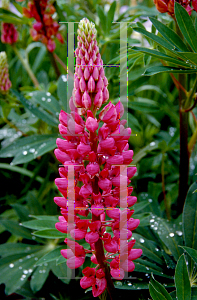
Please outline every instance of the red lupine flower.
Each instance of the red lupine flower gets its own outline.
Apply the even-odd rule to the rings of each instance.
[[[189,14],[190,16],[192,11],[194,9],[196,12],[197,10],[197,1],[195,0],[153,0],[158,11],[162,13],[166,13],[166,12],[173,17],[174,17],[174,5],[175,1],[181,4],[186,10]],[[192,3],[193,8],[192,10],[191,5]]]
[[[59,24],[55,21],[53,20],[52,16],[55,12],[55,8],[50,2],[52,1],[48,0],[37,1],[33,0],[29,0],[28,5],[28,7],[23,7],[23,14],[28,18],[34,18],[36,22],[33,24],[33,28],[30,29],[30,33],[34,41],[40,41],[44,44],[45,44],[49,52],[54,52],[56,45],[54,40],[55,36],[63,45],[64,41],[64,40],[60,32],[59,31]],[[17,1],[22,2],[22,0]]]
[[[73,269],[82,265],[85,259],[85,252],[92,252],[91,261],[96,264],[95,268],[86,267],[83,271],[84,276],[80,281],[81,287],[85,289],[92,286],[92,292],[94,297],[101,295],[108,285],[108,281],[113,279],[106,275],[111,273],[112,277],[120,280],[124,278],[125,272],[132,272],[135,266],[133,261],[142,254],[142,249],[132,249],[135,241],[130,239],[133,231],[139,225],[140,220],[131,218],[134,211],[127,208],[134,205],[137,200],[136,196],[131,196],[133,187],[121,187],[120,181],[124,180],[128,186],[136,171],[136,167],[128,167],[127,176],[121,174],[120,167],[112,165],[127,165],[131,163],[134,151],[129,150],[128,140],[132,129],[124,127],[126,120],[120,120],[124,113],[124,106],[119,102],[115,105],[111,102],[104,107],[98,117],[96,114],[99,108],[108,100],[109,96],[107,88],[108,82],[104,72],[103,65],[96,40],[96,27],[85,18],[79,22],[78,38],[78,47],[75,51],[76,57],[76,66],[74,78],[74,88],[70,103],[71,114],[61,111],[59,118],[60,122],[59,129],[60,133],[65,140],[57,139],[57,148],[55,152],[56,157],[65,167],[59,167],[60,178],[54,180],[58,188],[64,197],[55,197],[54,202],[61,207],[61,216],[55,226],[59,231],[70,234],[74,240],[84,239],[90,245],[90,249],[85,249],[77,243],[68,239],[64,240],[71,249],[61,250],[61,254],[66,258],[68,267]],[[68,208],[69,198],[67,199],[69,185],[68,174],[66,167],[69,163],[75,166],[75,194],[74,211],[69,212]],[[80,216],[86,216],[90,213],[93,218],[86,220],[80,218]],[[75,221],[75,225],[69,223],[69,213]],[[107,227],[111,227],[114,237],[107,231]],[[120,200],[120,189],[126,196]],[[120,245],[123,245],[123,253],[120,253]],[[119,208],[120,204],[125,208],[123,211]],[[104,220],[107,215],[111,220]],[[112,258],[110,254],[118,256]],[[120,260],[122,255],[124,261]]]

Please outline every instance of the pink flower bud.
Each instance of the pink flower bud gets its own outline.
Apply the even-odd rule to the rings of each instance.
[[[102,106],[103,100],[103,94],[101,89],[100,88],[96,95],[94,101],[94,105],[99,108]]]
[[[83,106],[87,109],[91,108],[91,99],[88,93],[86,92],[88,91],[85,91],[82,97],[82,102]]]
[[[95,88],[95,82],[92,76],[93,75],[91,75],[88,81],[88,91],[90,92],[94,92]]]
[[[86,121],[86,128],[91,132],[95,132],[98,128],[99,125],[96,119],[91,117],[88,117]]]
[[[84,79],[87,80],[89,79],[90,75],[90,73],[88,67],[85,67],[84,74]]]
[[[93,72],[93,74],[92,75],[94,80],[98,80],[99,76],[99,71],[97,67],[94,67]]]
[[[81,94],[79,89],[78,88],[75,92],[74,96],[73,101],[76,107],[82,107]]]
[[[79,80],[79,85],[81,92],[84,92],[86,89],[86,83],[84,77],[81,77],[80,82]]]
[[[104,85],[103,80],[100,76],[99,78],[96,86],[96,91],[97,93],[100,89],[103,90]]]

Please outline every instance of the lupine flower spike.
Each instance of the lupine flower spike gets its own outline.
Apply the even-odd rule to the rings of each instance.
[[[52,16],[55,12],[56,10],[54,6],[52,4],[50,0],[44,0],[38,1],[34,0],[30,0],[29,2],[28,0],[28,7],[23,7],[23,14],[28,18],[34,18],[35,20],[34,25],[33,23],[33,28],[30,29],[30,33],[34,41],[40,41],[44,44],[45,44],[49,52],[53,52],[55,50],[56,46],[54,39],[55,37],[62,43],[64,43],[64,40],[62,36],[59,31],[59,24],[55,21],[53,20]],[[20,2],[25,1],[23,0],[16,0]]]
[[[153,0],[155,4],[158,11],[162,13],[166,13],[166,12],[173,17],[174,17],[174,5],[175,1],[179,3],[186,9],[190,16],[193,9],[197,12],[197,0],[177,0],[179,1],[173,0]],[[192,3],[193,8],[191,6]]]
[[[14,25],[9,23],[6,23],[2,22],[1,27],[1,41],[2,43],[13,44],[18,41],[18,33]],[[9,10],[9,6],[10,4],[9,0],[2,0],[2,8],[8,10]]]
[[[7,58],[6,52],[0,52],[0,91],[2,94],[6,94],[9,90],[11,86],[12,85],[10,80],[9,79],[8,67]]]
[[[97,45],[95,24],[84,18],[79,22],[78,37],[78,46],[75,52],[76,58],[76,63],[73,94],[69,102],[71,114],[61,111],[59,117],[60,122],[59,130],[64,140],[57,138],[57,148],[55,152],[56,158],[66,167],[59,167],[60,178],[56,178],[55,182],[63,197],[55,197],[54,202],[61,207],[61,215],[55,227],[61,232],[70,234],[71,238],[66,238],[65,243],[70,247],[60,252],[66,258],[68,267],[74,269],[83,265],[87,253],[92,253],[91,260],[95,267],[86,267],[82,272],[84,276],[80,281],[81,288],[92,288],[93,297],[98,297],[107,289],[109,293],[113,287],[112,277],[120,280],[124,279],[125,271],[132,272],[135,267],[133,261],[141,256],[142,249],[133,249],[136,240],[131,239],[132,231],[138,227],[140,220],[131,218],[134,211],[129,209],[136,203],[137,198],[131,195],[133,190],[132,186],[127,187],[136,171],[136,167],[128,167],[126,179],[127,195],[123,202],[125,210],[120,210],[120,182],[121,176],[119,167],[112,164],[128,165],[132,162],[133,151],[129,149],[128,139],[131,133],[131,128],[124,128],[125,120],[119,121],[125,111],[120,101],[115,105],[110,102],[104,107],[97,118],[96,114],[98,110],[109,99],[108,82],[103,67],[103,62]],[[69,214],[67,196],[69,192],[67,188],[69,182],[67,178],[68,174],[67,167],[70,163],[75,165],[75,192],[74,213],[75,227],[68,222]],[[120,257],[120,242],[124,245],[122,255],[128,258],[121,262]],[[127,239],[120,241],[120,230],[127,232]],[[90,249],[86,249],[79,243],[84,239],[90,245]],[[125,223],[120,225],[121,216],[125,216]],[[113,236],[108,232],[107,227],[111,230]],[[88,215],[92,218],[85,219]]]

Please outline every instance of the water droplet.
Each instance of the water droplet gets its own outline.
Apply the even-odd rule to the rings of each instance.
[[[29,273],[33,273],[31,272],[34,270],[30,269],[28,271]]]
[[[118,281],[114,282],[116,283],[116,285],[122,286],[122,282]]]
[[[44,270],[39,270],[39,273],[42,273],[43,271]]]
[[[43,272],[44,273],[47,271],[44,269]]]
[[[47,99],[44,97],[41,98],[43,102],[44,101]]]
[[[147,270],[150,270],[148,269],[150,268],[146,267]]]
[[[47,96],[51,96],[51,93],[49,92],[46,93]]]
[[[163,285],[166,286],[168,285],[164,283]]]
[[[25,279],[21,277],[20,280],[23,281]]]
[[[62,80],[63,82],[67,82],[67,78],[66,75],[62,75]]]
[[[33,259],[37,261],[39,259],[36,257]]]
[[[44,263],[44,266],[48,266],[48,263]]]
[[[182,222],[179,222],[179,225],[182,225]]]
[[[26,257],[27,259],[31,258],[31,255],[27,255]]]
[[[155,230],[156,230],[159,228],[157,227],[152,228]]]
[[[37,238],[34,236],[32,236],[32,239],[35,240]],[[36,152],[35,151],[35,153],[36,153]]]
[[[26,274],[25,276],[23,273],[22,278],[26,278]]]
[[[28,274],[28,270],[24,270],[23,272],[24,274]]]
[[[19,259],[19,262],[22,262],[23,260],[24,259]]]
[[[34,147],[33,149],[32,147],[29,151],[30,153],[34,153],[35,151]]]
[[[152,219],[151,218],[150,223],[154,222],[154,219]]]
[[[140,288],[141,287],[137,287],[138,291]]]
[[[148,199],[148,201],[150,204],[153,200],[152,199]]]
[[[132,282],[131,284],[129,281],[128,286],[132,286]]]
[[[157,248],[154,249],[158,252],[160,250]]]
[[[150,145],[151,146],[155,146],[155,142],[151,142]]]
[[[182,231],[176,231],[176,232],[178,236],[182,236],[183,232],[182,234]]]
[[[144,243],[146,241],[142,238],[139,239],[140,243]]]
[[[170,233],[169,235],[170,237],[174,237],[174,233]]]
[[[49,98],[48,97],[47,102],[51,102],[51,99]]]
[[[27,151],[23,151],[22,153],[23,155],[27,155],[28,152]]]
[[[189,60],[186,60],[186,63],[189,63]]]
[[[20,271],[22,268],[22,266],[19,266]]]
[[[14,266],[14,264],[12,263],[8,265],[10,266],[8,267],[13,268]]]

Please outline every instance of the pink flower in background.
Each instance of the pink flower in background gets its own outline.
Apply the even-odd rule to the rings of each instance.
[[[132,230],[136,229],[141,221],[131,218],[134,211],[127,208],[134,205],[137,200],[136,196],[131,196],[133,188],[128,186],[136,171],[136,167],[127,167],[127,176],[123,176],[120,172],[120,167],[113,164],[128,166],[132,161],[133,151],[129,149],[128,141],[132,129],[123,127],[127,120],[120,120],[124,112],[123,106],[120,101],[115,105],[110,101],[97,116],[97,112],[109,98],[107,86],[108,82],[104,72],[103,65],[96,39],[96,30],[94,24],[85,18],[79,22],[78,37],[78,46],[75,52],[76,62],[73,94],[70,100],[71,115],[61,110],[59,118],[60,122],[59,128],[60,133],[65,140],[57,139],[57,148],[55,152],[56,157],[65,167],[58,168],[61,178],[56,178],[56,184],[63,197],[55,197],[54,202],[60,206],[62,215],[59,219],[60,222],[55,225],[59,231],[69,234],[75,240],[80,241],[77,243],[67,238],[65,242],[71,247],[60,252],[67,260],[67,265],[71,268],[77,268],[84,263],[86,253],[92,253],[91,261],[95,264],[94,268],[86,267],[83,271],[84,276],[80,281],[81,287],[85,289],[92,286],[93,297],[98,297],[113,284],[111,276],[116,279],[123,279],[126,271],[132,272],[135,267],[133,261],[142,255],[142,249],[132,249],[136,240],[130,240],[132,236]],[[67,164],[75,165],[75,197],[73,217],[75,222],[74,226],[68,222],[69,218],[68,202],[73,200],[67,200],[68,191]],[[126,190],[127,194],[126,198],[121,200],[125,209],[119,209],[120,203],[120,179],[124,179],[127,185]],[[79,243],[82,238],[90,245],[90,249],[84,249]],[[120,240],[120,233],[126,234],[126,240]],[[80,216],[91,216],[87,219],[81,219]],[[120,252],[120,247],[124,243],[122,254]],[[108,228],[112,231],[112,235],[108,232]],[[120,225],[120,219],[125,221]]]
[[[7,58],[6,52],[0,52],[0,92],[3,94],[7,93],[12,85],[10,80],[9,79],[8,67]]]
[[[13,44],[17,42],[18,38],[18,33],[14,25],[9,23],[6,23],[2,22],[1,25],[1,41],[2,43]],[[8,10],[10,10],[10,5],[9,0],[2,0],[2,8]]]

